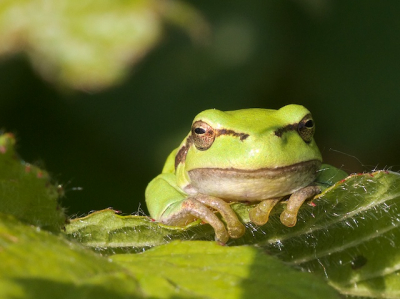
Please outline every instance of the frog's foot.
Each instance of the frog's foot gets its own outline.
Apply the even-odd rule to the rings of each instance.
[[[277,198],[279,199],[272,199],[264,200],[261,202],[255,207],[250,210],[249,213],[250,220],[255,224],[259,226],[261,226],[268,222],[269,216],[270,213],[274,206],[279,202],[281,198]]]
[[[198,195],[193,198],[206,206],[208,206],[218,211],[221,215],[224,220],[225,220],[228,231],[229,236],[233,238],[238,238],[242,236],[245,232],[245,228],[243,224],[239,220],[237,216],[228,203],[223,200],[219,198],[205,195]],[[207,221],[212,227],[214,225]],[[217,218],[220,223],[221,221]]]
[[[210,224],[213,228],[215,232],[215,241],[225,244],[229,239],[229,235],[224,225],[216,215],[206,206],[200,202],[193,198],[188,198],[183,201],[182,206],[182,212],[179,214],[189,214],[194,217],[200,219],[205,222]]]
[[[321,193],[321,188],[317,186],[308,186],[295,192],[291,195],[287,202],[286,209],[281,213],[280,218],[281,221],[285,226],[292,227],[296,224],[298,211],[304,202],[306,200],[320,193]]]
[[[215,232],[215,241],[225,244],[230,238],[240,238],[245,232],[245,227],[239,220],[237,216],[228,203],[219,198],[200,194],[185,199],[182,202],[178,212],[169,217],[167,217],[161,220],[163,223],[171,225],[183,225],[188,222],[193,221],[193,218],[197,218],[211,225]],[[226,229],[224,224],[210,208],[211,208],[219,212],[226,223]]]

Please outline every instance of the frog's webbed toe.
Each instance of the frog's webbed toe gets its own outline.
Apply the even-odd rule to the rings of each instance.
[[[281,221],[285,226],[292,227],[296,224],[298,211],[304,202],[306,200],[320,193],[321,193],[321,188],[317,186],[308,186],[293,193],[288,200],[285,210],[281,213],[280,218]]]

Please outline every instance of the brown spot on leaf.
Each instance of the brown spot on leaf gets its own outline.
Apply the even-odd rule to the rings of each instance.
[[[367,264],[367,258],[361,255],[357,255],[351,262],[351,267],[353,270],[357,270],[361,268]]]

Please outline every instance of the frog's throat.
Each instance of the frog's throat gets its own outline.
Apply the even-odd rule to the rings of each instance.
[[[184,190],[189,193],[201,193],[216,196],[227,200],[248,201],[257,201],[284,196],[292,193],[308,185],[314,181],[322,161],[316,159],[297,163],[292,165],[274,168],[263,168],[252,170],[229,168],[202,168],[190,170],[188,174],[191,182],[189,186],[184,187]]]

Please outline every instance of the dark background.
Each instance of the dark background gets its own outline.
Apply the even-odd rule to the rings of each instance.
[[[35,74],[27,59],[21,55],[2,60],[0,66],[0,127],[16,134],[18,151],[24,160],[45,167],[51,174],[55,182],[63,184],[67,195],[61,200],[70,215],[82,215],[90,211],[111,207],[121,210],[127,214],[138,211],[139,203],[145,211],[144,190],[148,182],[161,171],[165,159],[171,150],[178,145],[190,128],[192,118],[199,112],[208,108],[231,110],[250,107],[277,108],[290,103],[302,104],[311,110],[317,125],[316,139],[326,162],[342,168],[350,173],[382,169],[399,170],[400,127],[399,122],[400,102],[400,1],[210,1],[193,1],[187,1],[198,9],[208,21],[212,29],[212,36],[207,45],[196,45],[179,29],[166,25],[163,41],[132,70],[129,77],[120,85],[100,93],[86,93],[60,89],[45,82]]]

